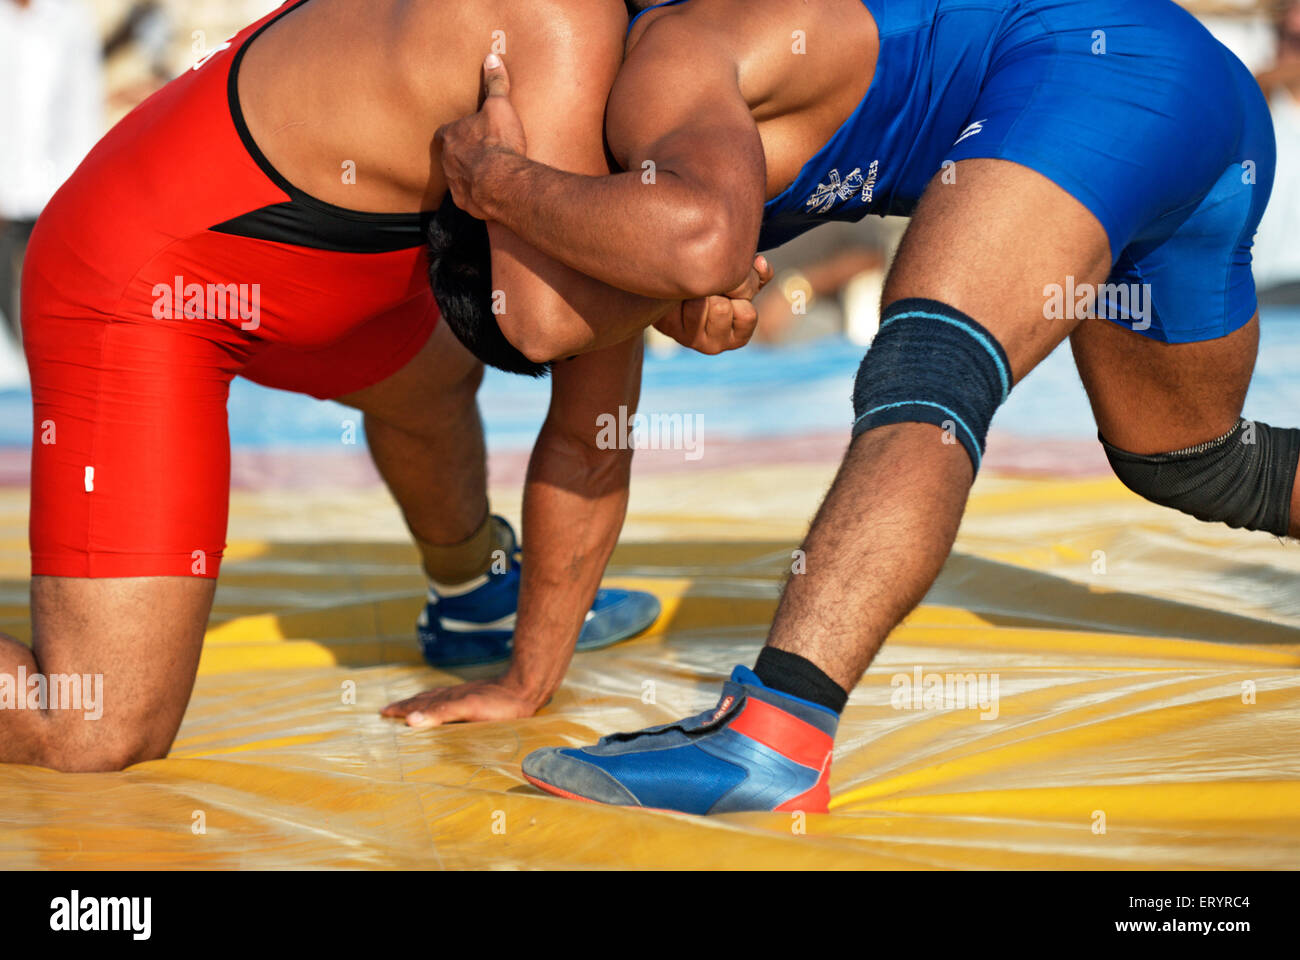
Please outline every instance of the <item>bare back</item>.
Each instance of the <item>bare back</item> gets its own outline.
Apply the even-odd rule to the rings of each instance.
[[[509,57],[518,88],[524,91],[544,63],[550,70],[558,48],[577,52],[587,43],[620,42],[621,5],[608,2],[615,16],[590,16],[594,0],[558,0],[524,5],[495,0],[307,0],[272,24],[249,44],[238,78],[239,99],[252,137],[278,172],[295,186],[322,201],[358,211],[387,213],[436,208],[446,188],[434,135],[438,127],[477,109],[480,96],[480,68],[484,55],[493,50]],[[573,104],[557,103],[554,110],[570,112]],[[602,101],[607,91],[590,91]]]

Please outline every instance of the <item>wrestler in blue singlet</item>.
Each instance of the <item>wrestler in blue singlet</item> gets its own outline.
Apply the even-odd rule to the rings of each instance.
[[[957,160],[998,157],[1038,171],[1071,194],[1098,218],[1110,238],[1113,284],[1137,285],[1147,292],[1149,315],[1140,325],[1115,318],[1148,337],[1169,342],[1192,342],[1224,336],[1249,322],[1256,309],[1249,250],[1271,188],[1275,162],[1274,135],[1266,102],[1248,69],[1187,12],[1168,0],[863,0],[877,24],[881,48],[866,97],[828,142],[807,161],[792,184],[766,204],[760,249],[770,249],[828,220],[858,220],[867,215],[910,215],[929,181]]]

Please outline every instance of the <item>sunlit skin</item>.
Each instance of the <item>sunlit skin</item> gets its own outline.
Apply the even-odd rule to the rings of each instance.
[[[435,210],[446,192],[437,128],[478,108],[481,94],[479,63],[498,29],[516,67],[515,132],[539,160],[592,175],[608,172],[601,127],[607,94],[622,57],[627,12],[614,0],[545,0],[539,3],[373,0],[360,9],[353,0],[313,0],[275,23],[247,48],[237,89],[250,132],[276,169],[299,188],[325,202],[366,213]],[[636,404],[639,392],[642,328],[654,322],[693,346],[713,352],[743,346],[753,329],[752,297],[771,272],[763,262],[692,304],[625,293],[551,260],[499,225],[491,226],[493,285],[506,292],[510,320],[567,335],[565,356],[587,354],[555,364],[552,402],[531,461],[525,491],[523,541],[528,545],[514,661],[499,680],[435,694],[448,707],[440,719],[500,719],[531,714],[557,687],[623,522],[631,451],[596,449],[596,414]],[[67,711],[0,711],[0,759],[72,771],[109,770],[166,755],[177,732],[192,688],[215,585],[210,580],[173,577],[95,579],[35,577],[32,584],[33,644],[0,637],[0,673],[103,674],[104,716],[92,724]],[[405,368],[382,383],[339,399],[364,413],[371,453],[413,532],[431,544],[454,544],[472,534],[487,514],[484,444],[475,399],[482,368],[443,327]],[[359,172],[352,184],[338,176],[345,160]]]
[[[739,278],[755,249],[764,201],[779,194],[863,99],[880,48],[875,24],[860,0],[793,5],[776,0],[693,0],[646,13],[628,35],[628,56],[610,95],[605,134],[621,173],[597,178],[556,170],[518,152],[510,138],[508,83],[494,82],[491,108],[439,132],[448,184],[457,200],[584,273],[648,296],[686,295]],[[1042,290],[1047,283],[1101,284],[1113,262],[1106,233],[1092,213],[1062,189],[1032,170],[1001,160],[967,159],[929,184],[885,283],[884,306],[910,296],[939,300],[973,317],[1004,346],[1017,381],[1069,337],[1100,428],[1112,443],[1137,453],[1182,449],[1221,436],[1235,424],[1254,364],[1259,317],[1232,335],[1201,343],[1170,345],[1137,336],[1104,320],[1044,319]],[[944,443],[938,427],[905,423],[869,431],[854,441],[805,543],[807,573],[790,579],[767,642],[810,659],[847,691],[854,687],[889,633],[924,596],[952,548],[974,473],[962,446]],[[816,69],[790,50],[797,30],[817,52]],[[1292,502],[1291,534],[1300,533],[1300,497]],[[657,183],[645,185],[639,172],[653,162]],[[533,341],[532,352],[546,356],[546,344]]]

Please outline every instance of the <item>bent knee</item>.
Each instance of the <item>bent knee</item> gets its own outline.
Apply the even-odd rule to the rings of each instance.
[[[1154,503],[1175,509],[1207,522],[1224,522],[1230,527],[1269,532],[1281,537],[1288,534],[1291,502],[1300,451],[1300,430],[1276,428],[1242,419],[1225,435],[1197,446],[1159,455],[1141,455],[1125,451],[1100,438],[1116,476],[1132,491]]]
[[[55,727],[47,732],[41,747],[38,765],[69,773],[115,772],[145,761],[164,758],[171,743],[163,743],[154,732],[146,729],[116,730],[87,735],[84,731]]]
[[[374,407],[362,407],[370,431],[377,423],[387,428],[419,438],[431,438],[445,435],[449,422],[477,418],[477,393],[482,382],[484,371],[480,363],[463,376],[453,381],[441,381],[425,385],[421,390],[412,392],[399,403],[391,401]]]

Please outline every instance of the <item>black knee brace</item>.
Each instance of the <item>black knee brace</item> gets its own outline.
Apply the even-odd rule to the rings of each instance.
[[[1139,455],[1120,450],[1099,436],[1115,473],[1127,488],[1153,502],[1182,511],[1206,522],[1224,521],[1230,527],[1263,531],[1286,537],[1289,527],[1290,505],[1300,451],[1300,429],[1280,429],[1242,419],[1224,436],[1188,449],[1157,455]]]
[[[967,315],[941,302],[914,298],[894,302],[883,312],[880,329],[859,369],[854,387],[854,437],[877,427],[905,422],[928,423],[951,432],[954,440],[961,443],[978,473],[991,418],[1011,390],[1010,365],[1004,350],[992,334]]]

